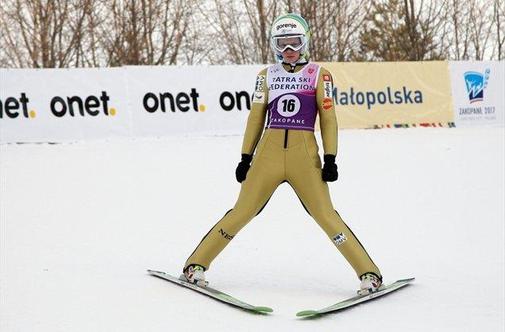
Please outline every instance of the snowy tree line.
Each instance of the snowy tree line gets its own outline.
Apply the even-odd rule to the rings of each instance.
[[[312,37],[310,42],[311,58],[316,61],[386,61],[453,60],[505,60],[505,0],[351,0],[329,1],[295,0],[53,0],[1,0],[0,5],[0,67],[9,68],[27,67],[31,68],[96,67],[131,65],[215,64],[252,64],[274,62],[268,40],[270,24],[277,15],[288,12],[298,12],[308,20],[311,27]]]

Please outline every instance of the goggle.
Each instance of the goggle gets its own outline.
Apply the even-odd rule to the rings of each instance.
[[[289,48],[295,51],[298,51],[304,47],[305,41],[303,37],[299,35],[297,36],[289,36],[273,37],[273,45],[276,51],[280,53],[284,52],[285,51]]]

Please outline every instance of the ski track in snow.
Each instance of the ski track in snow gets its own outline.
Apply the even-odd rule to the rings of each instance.
[[[285,184],[280,186],[262,213],[247,225],[215,261],[207,276],[212,286],[250,303],[275,308],[271,316],[254,315],[233,308],[146,274],[147,268],[163,270],[178,276],[184,261],[205,234],[233,205],[240,188],[233,175],[240,156],[242,136],[172,137],[167,138],[115,140],[53,145],[44,144],[0,145],[0,328],[2,332],[25,331],[275,331],[504,331],[505,135],[503,128],[420,128],[396,130],[345,130],[340,132],[338,162],[340,179],[329,185],[335,207],[353,230],[381,269],[387,283],[404,277],[417,277],[413,285],[378,300],[315,320],[302,320],[295,317],[297,311],[323,307],[354,295],[358,282],[352,270],[314,221],[307,215],[291,188]]]

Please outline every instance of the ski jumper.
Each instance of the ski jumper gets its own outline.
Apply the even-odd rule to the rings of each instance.
[[[247,223],[261,211],[279,185],[286,182],[293,188],[307,211],[311,215],[350,264],[359,277],[367,272],[373,272],[380,276],[379,270],[356,237],[335,210],[331,201],[327,183],[322,180],[321,164],[314,132],[315,117],[319,114],[324,153],[337,155],[337,122],[332,96],[333,84],[330,72],[315,63],[298,64],[294,67],[279,63],[262,70],[257,76],[251,111],[248,118],[241,154],[255,154],[235,205],[205,236],[186,262],[185,268],[192,264],[198,264],[207,269],[216,257]]]

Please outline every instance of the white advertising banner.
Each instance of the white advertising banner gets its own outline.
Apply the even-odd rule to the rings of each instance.
[[[118,68],[54,69],[0,69],[0,143],[21,142],[59,142],[118,137],[152,137],[179,134],[243,134],[249,112],[257,74],[266,65],[224,66],[131,66]],[[456,125],[505,125],[505,62],[449,62],[450,76],[429,69],[435,64],[416,63],[423,72],[430,71],[448,91],[436,88],[448,101],[440,101],[426,97],[421,110],[427,114],[426,122],[455,119]],[[389,112],[373,112],[366,109],[362,113],[371,124],[396,123],[409,123],[404,119]],[[343,67],[338,72],[341,76],[345,69],[350,71],[349,77],[355,77],[357,68],[366,75],[372,65],[365,63],[344,64],[340,63],[331,65]],[[451,80],[453,114],[451,109],[437,110],[428,103],[451,105],[448,80]],[[344,128],[362,128],[361,124],[346,123],[341,119]],[[366,84],[358,82],[353,88],[360,92]],[[356,112],[360,105],[354,105],[349,112]],[[404,87],[403,94],[409,99]],[[435,85],[428,86],[432,91]],[[383,67],[391,66],[383,63]],[[344,102],[341,95],[339,101]]]
[[[211,134],[240,134],[244,132],[255,82],[256,75],[265,66],[258,65],[254,66],[183,66],[161,67],[127,67],[128,94],[132,115],[133,124],[132,132],[133,136],[164,136],[172,134],[188,133]]]
[[[52,142],[71,141],[87,139],[96,139],[129,135],[130,119],[130,114],[125,97],[124,88],[126,84],[123,67],[103,69],[0,69],[0,142]]]
[[[489,125],[505,126],[505,61],[466,61],[464,62],[449,62],[450,66],[454,111],[456,126]]]

